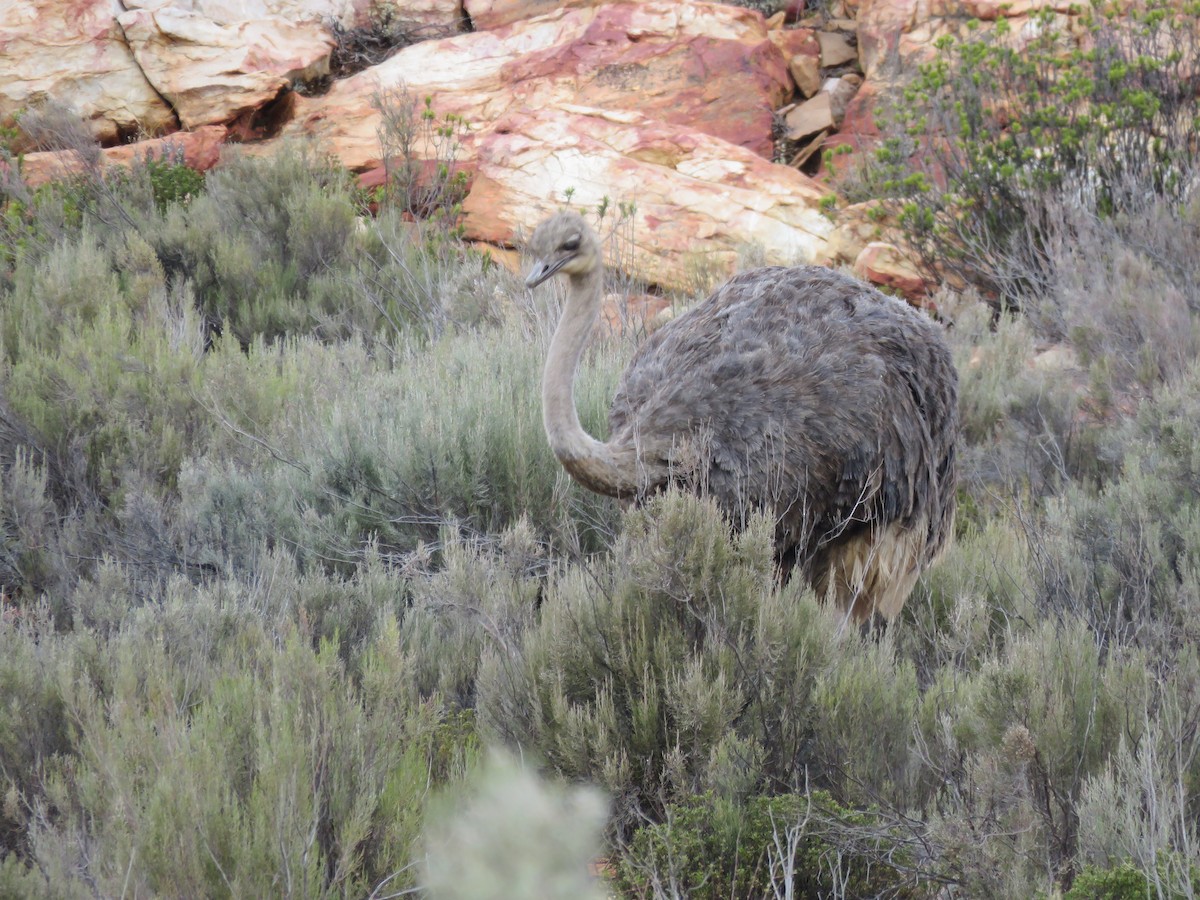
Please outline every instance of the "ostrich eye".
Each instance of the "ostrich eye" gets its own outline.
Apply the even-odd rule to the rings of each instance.
[[[580,243],[580,236],[577,234],[571,236],[561,244],[561,249],[570,252],[578,250]]]

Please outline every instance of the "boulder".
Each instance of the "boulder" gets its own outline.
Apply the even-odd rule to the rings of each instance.
[[[806,98],[814,95],[821,87],[821,46],[812,30],[803,28],[794,29],[772,29],[769,33],[771,39],[780,50],[788,64],[788,69],[799,92]]]
[[[752,152],[698,130],[654,120],[639,113],[575,108],[514,113],[503,120],[478,146],[477,172],[464,206],[464,226],[469,238],[505,245],[519,244],[547,214],[567,204],[588,212],[606,207],[601,233],[614,232],[618,263],[646,282],[672,289],[692,290],[731,275],[746,248],[757,247],[767,263],[794,264],[823,259],[832,224],[818,209],[825,190],[811,179],[786,166],[770,163]]]
[[[786,135],[789,140],[799,140],[818,133],[831,131],[841,126],[849,105],[863,83],[861,77],[853,73],[827,79],[818,93],[792,109],[785,115]]]
[[[913,36],[913,30],[923,31],[928,24],[926,4],[921,0],[861,0],[857,21],[858,48],[860,65],[868,81],[878,78],[894,77],[900,74],[902,59],[910,55],[914,47],[919,46],[922,35]]]
[[[858,86],[843,108],[838,133],[831,136],[826,142],[826,147],[835,148],[845,145],[857,150],[868,150],[874,147],[880,139],[880,130],[875,116],[880,100],[880,89],[877,83],[867,80]]]
[[[290,22],[280,17],[222,22],[188,10],[172,6],[155,9],[132,9],[117,16],[138,64],[157,91],[172,104],[185,130],[204,124],[229,122],[266,104],[293,82],[313,79],[328,73],[333,40],[323,24],[315,21]]]
[[[816,38],[819,43],[820,51],[821,67],[828,68],[841,66],[858,60],[858,52],[856,47],[852,45],[846,35],[838,32],[816,32]]]
[[[808,136],[833,129],[835,125],[832,107],[832,98],[828,91],[821,91],[790,111],[785,115],[786,135],[789,140],[800,140]]]
[[[934,18],[993,21],[999,18],[1023,18],[1032,13],[1047,9],[1051,9],[1061,15],[1076,14],[1081,11],[1081,5],[1071,0],[933,0],[930,4],[930,15]]]
[[[227,128],[217,125],[203,127],[194,132],[179,132],[164,138],[153,139],[107,148],[101,151],[102,164],[106,166],[128,166],[136,160],[149,158],[174,158],[200,172],[206,171],[216,165],[219,160],[221,148],[227,136]],[[29,187],[37,187],[48,182],[64,179],[82,171],[85,167],[77,153],[70,151],[28,153],[22,158],[21,178]]]
[[[868,244],[882,239],[884,228],[879,219],[883,217],[880,201],[871,200],[853,204],[839,210],[835,227],[828,239],[824,264],[832,266],[852,265]]]
[[[414,45],[367,71],[338,82],[324,96],[296,98],[295,114],[283,134],[312,136],[356,172],[380,164],[379,117],[371,102],[377,91],[405,87],[413,98],[430,97],[437,120],[449,114],[461,116],[475,134],[463,142],[459,158],[469,161],[475,145],[505,113],[523,108],[551,110],[571,103],[615,110],[637,110],[666,122],[694,127],[768,157],[771,153],[773,112],[791,91],[785,60],[769,38],[761,15],[747,9],[701,3],[648,2],[561,10],[538,18],[498,28]],[[418,142],[415,152],[430,157],[438,151]]]
[[[830,97],[832,116],[837,127],[842,127],[850,105],[863,84],[862,76],[852,73],[848,73],[837,77],[828,79],[822,86],[822,91],[829,93]]]
[[[153,134],[177,128],[177,121],[171,109],[146,78],[135,61],[112,14],[112,0],[4,0],[0,26],[0,121],[30,107],[52,101],[71,107],[87,121],[96,138],[107,144],[140,131]]]
[[[936,283],[922,275],[915,264],[904,255],[902,251],[893,244],[873,240],[861,251],[854,263],[853,270],[857,276],[874,284],[889,288],[916,305],[921,305],[937,287]]]

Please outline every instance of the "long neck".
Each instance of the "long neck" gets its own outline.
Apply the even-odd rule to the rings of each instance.
[[[589,490],[611,496],[626,497],[637,493],[638,483],[636,454],[596,440],[583,429],[578,416],[574,394],[574,382],[583,352],[591,336],[600,313],[602,272],[598,269],[588,274],[572,276],[566,305],[550,345],[543,378],[543,417],[545,430],[552,450],[569,474]]]

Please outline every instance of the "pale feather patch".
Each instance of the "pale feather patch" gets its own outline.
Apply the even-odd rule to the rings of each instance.
[[[851,539],[839,547],[826,570],[813,575],[818,594],[858,623],[866,621],[876,612],[888,622],[898,615],[922,571],[927,523],[922,520],[909,526],[893,523],[879,531]]]

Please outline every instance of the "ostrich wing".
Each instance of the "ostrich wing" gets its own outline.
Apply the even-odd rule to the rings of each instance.
[[[945,431],[943,419],[953,415],[953,370],[932,322],[905,304],[826,268],[768,268],[740,273],[701,304],[653,334],[627,368],[610,411],[610,443],[635,443],[641,453],[675,464],[681,452],[699,453],[701,485],[731,511],[771,507],[791,536],[787,542],[813,546],[851,536],[879,520],[909,523],[926,514],[929,461],[951,451],[934,437]]]

